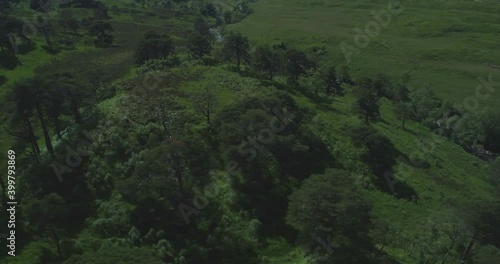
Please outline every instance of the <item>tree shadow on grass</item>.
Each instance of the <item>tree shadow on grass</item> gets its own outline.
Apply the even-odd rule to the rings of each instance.
[[[409,201],[418,202],[420,199],[419,195],[413,187],[404,182],[398,181],[394,186],[395,192],[395,196],[399,199],[405,199]]]
[[[391,195],[398,199],[404,199],[410,201],[417,202],[421,199],[418,194],[414,188],[405,182],[399,180],[395,178],[392,172],[386,172],[382,178],[378,178],[379,180],[376,185],[381,191]]]

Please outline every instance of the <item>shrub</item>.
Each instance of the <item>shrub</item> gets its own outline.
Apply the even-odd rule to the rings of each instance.
[[[147,61],[141,66],[137,69],[137,73],[140,74],[145,74],[149,72],[157,71],[161,71],[174,67],[179,66],[181,63],[179,58],[177,57],[169,57],[171,58],[163,59],[155,59]]]
[[[2,75],[0,75],[0,86],[7,82],[8,81],[7,77],[6,77]]]
[[[0,68],[2,68],[2,67],[9,70],[14,70],[17,66],[20,63],[15,55],[15,54],[8,51],[2,51],[4,52],[0,52]]]

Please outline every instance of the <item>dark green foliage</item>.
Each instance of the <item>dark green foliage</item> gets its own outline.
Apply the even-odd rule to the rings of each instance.
[[[74,19],[73,13],[68,10],[64,9],[62,10],[59,19],[58,23],[65,33],[67,30],[71,30],[73,33],[78,34],[78,30],[80,27],[80,23],[75,17]]]
[[[36,229],[42,230],[49,226],[57,226],[63,224],[67,215],[67,210],[64,199],[57,194],[53,193],[46,196],[39,200],[33,200],[28,203],[26,207],[27,214],[27,218],[34,224]]]
[[[482,123],[484,126],[484,131],[485,135],[484,146],[488,149],[498,153],[500,152],[500,110],[496,109],[487,109],[481,118]]]
[[[47,0],[30,0],[30,2],[29,7],[34,10],[36,11],[43,12],[47,12],[51,10],[51,5],[55,4],[53,2],[55,1]]]
[[[127,237],[131,229],[130,216],[131,212],[130,205],[126,203],[119,201],[112,200],[101,203],[97,211],[97,216],[90,226],[90,229],[96,236],[104,238],[115,237]]]
[[[241,33],[230,32],[226,37],[224,47],[224,52],[226,59],[231,60],[236,60],[237,69],[240,71],[240,66],[243,61],[248,61],[250,57],[249,51],[250,47],[249,43],[248,38],[244,37]]]
[[[490,183],[491,181],[499,190],[500,192],[500,157],[498,157],[492,162],[491,167]]]
[[[54,149],[50,133],[51,124],[59,138],[61,138],[62,123],[60,117],[66,114],[73,115],[76,122],[81,124],[82,120],[80,110],[84,100],[90,99],[92,91],[85,83],[69,74],[64,72],[64,74],[49,76],[37,76],[33,79],[29,79],[19,83],[14,86],[14,99],[17,108],[17,112],[28,126],[26,132],[31,144],[32,149],[36,160],[40,154],[34,133],[34,125],[31,119],[32,115],[36,116],[42,129],[45,144],[49,153],[54,156]]]
[[[367,152],[363,158],[371,167],[374,174],[380,177],[382,176],[384,172],[392,170],[392,168],[395,164],[395,158],[396,152],[394,147],[390,140],[384,136],[378,133],[373,133],[364,139]]]
[[[80,21],[79,21],[76,19],[72,18],[67,21],[67,25],[68,29],[72,30],[73,32],[77,34],[79,33],[78,31],[80,28]]]
[[[478,144],[483,143],[485,136],[485,132],[483,122],[482,124],[480,115],[472,113],[464,113],[460,118],[456,117],[450,118],[447,121],[453,124],[451,131],[449,131],[449,135],[452,140],[457,144],[465,148],[469,148]],[[449,125],[445,123],[444,125]]]
[[[40,200],[31,200],[26,206],[27,218],[34,226],[37,232],[49,232],[54,242],[57,253],[60,258],[63,257],[60,244],[61,240],[59,233],[56,229],[62,227],[67,220],[68,212],[67,207],[63,198],[57,194],[53,193],[48,195],[47,195]]]
[[[0,14],[7,13],[10,8],[10,4],[9,1],[3,1],[1,2],[0,3]]]
[[[15,54],[9,51],[5,50],[6,51],[0,51],[0,67],[3,68],[10,70],[14,70],[16,68],[19,63],[19,62]]]
[[[324,78],[326,86],[325,93],[330,96],[340,96],[344,95],[345,91],[343,87],[340,84],[337,78],[337,75],[334,67],[329,67],[324,74]]]
[[[466,219],[468,220],[474,231],[474,236],[482,241],[493,245],[496,247],[500,247],[500,231],[497,227],[497,220],[500,219],[500,204],[498,198],[494,200],[490,201],[473,201],[465,208],[464,212],[466,215]]]
[[[368,78],[364,78],[359,81],[358,86],[356,90],[357,101],[355,106],[360,115],[361,115],[367,124],[371,120],[377,120],[380,116],[380,112],[378,102],[378,98],[372,80]]]
[[[495,263],[500,245],[498,237],[499,202],[491,195],[499,190],[499,159],[491,164],[491,175],[485,177],[487,164],[468,157],[449,144],[426,156],[414,155],[414,139],[430,135],[415,121],[402,130],[392,122],[396,119],[422,121],[433,129],[444,128],[447,136],[465,148],[500,151],[499,112],[491,110],[469,113],[450,103],[437,100],[429,87],[410,88],[408,74],[393,82],[386,74],[352,81],[348,66],[335,68],[324,54],[329,50],[322,43],[284,43],[275,35],[250,40],[241,34],[225,31],[224,24],[235,23],[252,13],[252,1],[235,1],[140,0],[129,2],[82,0],[70,2],[30,1],[36,12],[49,10],[44,4],[61,5],[50,23],[37,27],[39,35],[30,40],[21,34],[24,23],[10,16],[0,16],[0,81],[6,92],[2,105],[2,148],[13,148],[18,154],[18,196],[20,203],[17,225],[19,262],[81,264],[104,263],[189,264],[193,263],[250,264],[292,263],[331,264],[397,264],[392,255],[402,263]],[[30,65],[21,65],[19,72],[8,71],[20,64],[16,56],[33,50],[37,43],[53,55],[65,47],[79,52],[61,52],[60,56],[43,55],[39,61],[51,60],[35,69],[33,78],[23,79],[24,74],[32,74]],[[455,210],[461,208],[462,196],[483,198],[449,217],[428,217],[445,205]],[[24,5],[10,9],[16,1],[1,1],[0,8],[22,16]],[[381,120],[370,127],[355,117],[348,107],[353,101],[359,114],[367,122]],[[222,58],[237,66],[238,73],[228,72]],[[460,163],[445,159],[442,152],[451,150]],[[5,178],[0,183],[2,201],[7,200]],[[367,70],[363,64],[355,64],[356,77]],[[391,180],[393,168],[396,174],[412,168],[415,174],[401,174]],[[29,64],[36,54],[18,57]],[[106,4],[113,5],[114,18],[109,17]],[[410,153],[411,168],[402,153]],[[94,37],[96,47],[112,47],[107,49],[90,48]],[[6,78],[19,81],[10,87]],[[220,51],[220,56],[212,56],[212,50]],[[385,119],[380,118],[379,102]],[[250,41],[260,42],[251,48]],[[469,173],[467,180],[458,178]],[[404,198],[413,203],[394,199]]]
[[[306,73],[306,71],[314,66],[314,63],[308,59],[304,52],[296,49],[288,49],[285,53],[284,57],[285,63],[285,69],[288,79],[291,84],[295,86],[298,84],[298,80],[300,76]]]
[[[384,173],[391,171],[396,162],[395,158],[397,154],[396,149],[389,139],[384,136],[371,127],[367,126],[361,126],[359,127],[351,128],[348,133],[356,145],[365,147],[365,151],[362,155],[362,159],[371,169],[373,174],[383,180]]]
[[[500,257],[500,251],[497,247],[490,245],[485,245],[480,247],[478,251],[475,255],[473,259],[473,263],[476,264],[494,264],[499,263]]]
[[[284,228],[284,220],[286,197],[296,179],[303,180],[312,173],[322,172],[326,164],[334,164],[323,142],[300,128],[300,124],[307,119],[307,115],[300,109],[290,97],[284,94],[279,93],[265,98],[251,98],[220,113],[214,125],[220,139],[220,145],[228,163],[235,161],[238,165],[236,171],[241,170],[242,179],[234,178],[235,186],[239,194],[239,202],[244,208],[252,209],[255,215],[263,224],[264,233],[273,233]]]
[[[339,82],[341,83],[350,84],[348,85],[353,85],[355,84],[351,78],[349,73],[349,69],[350,70],[348,66],[342,66],[339,73]]]
[[[194,22],[193,27],[196,32],[205,37],[210,38],[210,27],[207,21],[202,17],[197,17],[195,21]]]
[[[18,112],[23,113],[28,118],[33,114],[37,116],[43,131],[45,143],[48,151],[52,156],[54,153],[52,142],[49,131],[49,127],[47,123],[46,116],[44,109],[44,103],[46,96],[45,84],[40,78],[34,78],[36,79],[31,79],[18,83],[14,87],[14,99],[17,106]]]
[[[2,75],[0,75],[0,86],[4,84],[4,83],[8,81],[7,77],[6,77]]]
[[[389,91],[391,91],[392,85],[392,84],[388,76],[384,74],[379,74],[374,81],[374,83],[373,85],[377,96],[382,97],[388,97],[389,95]]]
[[[412,116],[413,111],[409,96],[410,92],[407,83],[397,83],[391,86],[390,80],[388,80],[386,76],[381,76],[383,77],[379,77],[378,84],[381,87],[387,87],[382,91],[385,91],[385,96],[390,96],[394,101],[396,105],[397,116],[401,119],[403,129],[405,126],[406,119]]]
[[[229,24],[231,24],[233,21],[233,13],[230,11],[226,10],[223,14],[224,23]]]
[[[65,72],[46,77],[48,88],[47,89],[52,95],[48,97],[52,99],[51,107],[57,107],[60,103],[54,102],[53,100],[57,100],[61,101],[58,96],[64,96],[64,103],[67,111],[73,115],[75,122],[81,123],[82,119],[80,109],[84,106],[86,106],[93,97],[94,89],[91,85],[80,78],[70,73]],[[53,99],[55,95],[56,99]]]
[[[136,210],[137,213],[144,211],[148,211],[149,208],[161,207],[162,209],[155,212],[151,211],[147,213],[151,217],[141,218],[141,225],[154,226],[160,224],[161,220],[175,224],[180,224],[184,221],[177,211],[178,204],[188,197],[193,195],[193,187],[198,186],[202,186],[209,181],[208,172],[210,165],[210,158],[203,144],[195,139],[186,137],[186,141],[178,140],[168,140],[145,152],[142,162],[137,165],[132,176],[121,184],[120,188],[125,198],[135,204],[141,205]],[[170,212],[168,217],[164,214]]]
[[[240,14],[240,20],[245,17],[251,14],[253,11],[248,5],[246,1],[245,1],[238,4],[234,7],[234,11],[235,11]]]
[[[93,5],[94,11],[94,19],[99,20],[103,20],[110,19],[110,17],[108,14],[109,8],[103,3],[99,1],[95,1]]]
[[[433,109],[439,106],[439,102],[435,98],[434,92],[432,90],[429,86],[426,86],[418,88],[412,88],[409,93],[408,98],[409,96],[412,113],[413,118],[417,120],[422,121],[429,117],[430,114]]]
[[[0,52],[8,52],[13,53],[17,52],[16,49],[17,43],[16,43],[18,36],[20,36],[22,32],[21,30],[23,26],[23,22],[15,18],[11,17],[0,17]],[[0,61],[0,65],[5,63],[1,63],[2,59]]]
[[[210,16],[211,17],[216,18],[218,14],[216,8],[214,4],[210,3],[206,3],[201,11],[202,15],[206,16]]]
[[[96,47],[106,47],[110,46],[113,42],[114,37],[110,34],[113,30],[112,26],[109,23],[101,21],[95,21],[94,23],[90,25],[89,30],[89,34],[90,34],[95,37],[95,43]]]
[[[279,59],[276,53],[267,46],[260,46],[255,49],[253,56],[253,65],[257,71],[262,72],[266,74],[269,80],[272,80],[274,75],[278,71],[279,67]]]
[[[77,7],[86,8],[93,8],[95,5],[96,0],[79,0],[81,1],[76,1],[73,3],[68,3]]]
[[[206,37],[196,32],[191,34],[190,34],[188,38],[188,48],[190,52],[190,53],[193,57],[202,59],[205,55],[209,54],[211,50],[211,43],[209,39]]]
[[[139,44],[136,51],[136,59],[137,63],[141,64],[149,60],[156,59],[165,59],[173,54],[175,50],[173,43],[170,37],[166,35],[162,35],[152,31],[146,33],[143,39]]]

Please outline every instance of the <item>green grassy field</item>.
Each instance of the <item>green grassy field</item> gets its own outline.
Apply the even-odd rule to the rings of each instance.
[[[327,54],[320,59],[324,63],[338,65],[348,65],[353,71],[353,76],[375,76],[381,72],[395,78],[405,73],[411,74],[411,85],[417,86],[429,84],[439,97],[462,103],[464,98],[475,95],[475,88],[480,84],[477,77],[492,74],[494,80],[500,79],[500,69],[494,67],[500,64],[500,55],[498,51],[500,40],[500,31],[497,26],[500,22],[500,4],[496,1],[443,1],[439,0],[423,1],[402,1],[403,11],[398,15],[392,15],[387,27],[381,27],[380,34],[373,38],[370,43],[357,54],[351,56],[352,61],[348,64],[339,44],[343,42],[354,46],[355,28],[364,29],[367,23],[375,20],[370,14],[371,10],[376,11],[387,10],[388,1],[376,0],[368,1],[360,0],[350,1],[328,0],[303,1],[291,0],[261,0],[251,5],[255,12],[241,22],[229,27],[246,35],[253,41],[259,43],[280,43],[281,41],[304,48],[308,48],[326,46]],[[486,106],[498,106],[500,91],[496,91],[488,100],[480,102]]]

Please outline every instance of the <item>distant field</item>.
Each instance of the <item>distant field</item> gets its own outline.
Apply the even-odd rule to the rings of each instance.
[[[415,86],[429,84],[440,98],[453,100],[461,104],[466,97],[474,96],[476,87],[480,84],[477,77],[492,74],[493,80],[500,81],[500,1],[445,1],[439,0],[402,2],[403,9],[399,15],[392,15],[390,23],[375,36],[365,48],[360,48],[360,53],[351,56],[352,61],[348,64],[340,46],[341,42],[354,46],[355,28],[364,29],[367,23],[376,20],[370,15],[370,11],[387,10],[388,0],[358,0],[350,1],[328,0],[259,0],[250,6],[256,11],[243,21],[229,27],[248,36],[252,41],[264,43],[280,43],[281,41],[307,49],[324,46],[328,52],[321,59],[322,63],[350,66],[353,77],[364,76],[374,77],[381,72],[393,77],[397,77],[408,72],[411,77],[411,84]],[[500,86],[489,99],[481,102],[484,106],[497,106],[500,98]]]

